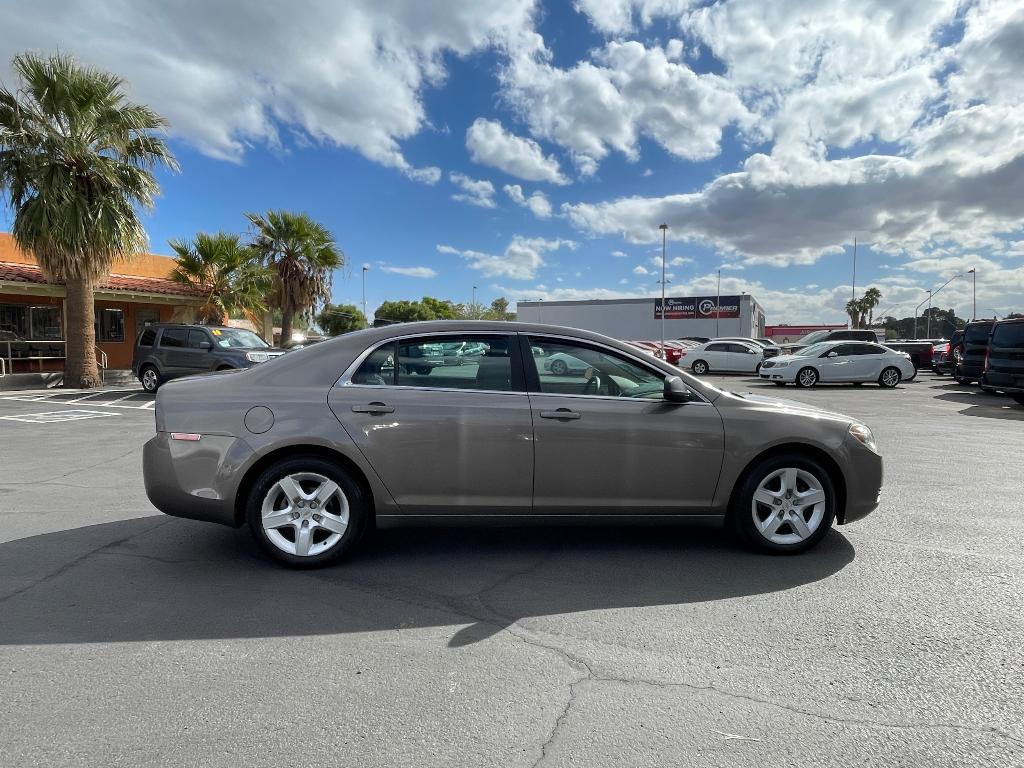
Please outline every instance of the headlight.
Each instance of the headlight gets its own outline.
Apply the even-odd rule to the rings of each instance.
[[[848,427],[849,434],[871,451],[880,455],[878,448],[871,431],[867,426],[857,423],[853,423]]]
[[[269,355],[264,352],[246,352],[246,358],[251,362],[258,363],[265,362],[269,359]]]
[[[784,368],[789,366],[791,362],[787,361],[784,361],[780,362],[776,362],[773,367],[780,368]]]

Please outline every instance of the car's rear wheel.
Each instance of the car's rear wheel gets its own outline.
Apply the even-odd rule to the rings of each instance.
[[[368,506],[361,485],[333,463],[313,456],[285,459],[265,469],[251,489],[246,500],[246,515],[250,530],[265,552],[279,562],[291,567],[305,568],[334,564],[349,555],[359,539],[368,518]]]
[[[785,454],[763,459],[748,471],[741,481],[729,513],[729,521],[734,531],[750,546],[760,551],[776,554],[795,554],[814,547],[827,533],[836,515],[837,496],[834,485],[827,471],[813,459],[799,454]]]
[[[155,393],[159,388],[162,382],[159,372],[153,365],[145,365],[140,371],[139,378],[143,388],[146,392]]]
[[[818,382],[818,373],[813,367],[805,367],[798,372],[795,381],[798,387],[807,388],[814,387]]]
[[[703,375],[707,373],[709,369],[708,365],[705,361],[701,360],[697,360],[692,364],[691,368],[693,373],[697,375]]]
[[[881,373],[878,380],[879,385],[884,388],[894,388],[900,383],[901,375],[899,369],[892,367],[886,367]]]

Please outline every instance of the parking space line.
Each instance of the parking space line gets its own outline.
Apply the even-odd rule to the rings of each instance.
[[[121,415],[111,412],[92,411],[81,409],[72,409],[72,410],[3,416],[0,419],[4,420],[38,424],[45,424],[74,421],[94,418],[111,417]]]

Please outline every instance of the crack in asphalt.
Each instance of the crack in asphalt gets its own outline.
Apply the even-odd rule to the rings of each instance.
[[[91,557],[104,551],[120,545],[134,538],[144,535],[173,522],[173,519],[166,519],[158,522],[142,531],[135,532],[129,535],[106,543],[86,552],[45,575],[22,587],[0,596],[0,603],[5,602],[34,588],[58,578]]]

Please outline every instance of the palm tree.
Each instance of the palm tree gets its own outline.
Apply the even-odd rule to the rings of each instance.
[[[260,264],[258,254],[250,247],[242,244],[238,235],[220,232],[215,234],[197,233],[194,242],[173,240],[168,243],[177,256],[177,264],[171,276],[175,281],[202,291],[207,298],[198,313],[202,323],[224,324],[228,317],[242,314],[259,326],[260,322],[259,314],[266,310],[265,299],[272,287],[272,274]]]
[[[862,312],[866,312],[868,316],[867,321],[867,325],[873,324],[873,310],[880,304],[882,297],[882,293],[877,287],[870,287],[865,293],[862,299]]]
[[[344,265],[344,255],[327,229],[306,214],[272,210],[263,215],[252,213],[245,214],[256,231],[252,245],[261,256],[264,264],[272,271],[274,284],[270,298],[272,306],[282,312],[281,344],[287,343],[291,338],[295,314],[301,314],[310,319],[317,306],[329,303],[331,296],[331,271]]]
[[[857,328],[860,326],[861,308],[861,300],[857,299],[852,299],[846,303],[845,310],[851,320],[851,328]]]
[[[64,386],[90,388],[101,384],[95,351],[93,283],[109,273],[113,263],[146,248],[147,239],[136,208],[150,208],[160,188],[152,172],[158,164],[177,170],[176,160],[156,132],[166,128],[166,121],[148,107],[130,102],[125,98],[122,78],[78,63],[62,54],[48,57],[27,53],[13,57],[12,68],[20,83],[13,91],[0,84],[0,188],[7,190],[14,216],[12,234],[20,248],[33,254],[48,280],[65,283],[67,343]]]

